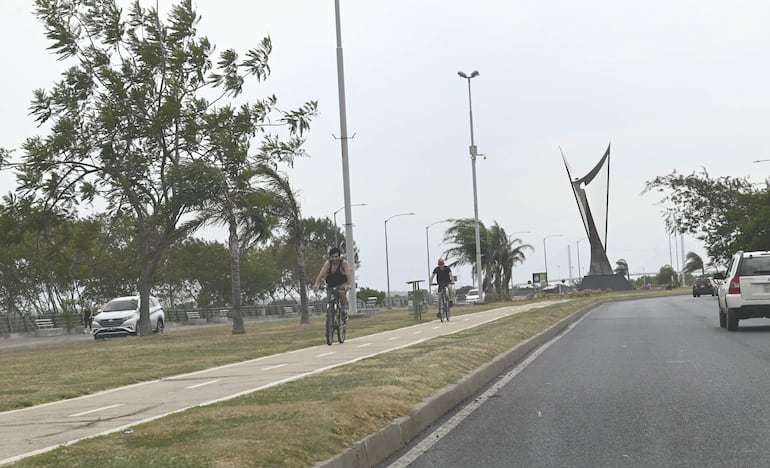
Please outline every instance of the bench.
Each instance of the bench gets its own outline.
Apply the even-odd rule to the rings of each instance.
[[[187,319],[185,323],[191,325],[195,325],[206,324],[207,322],[206,318],[202,317],[201,316],[199,311],[187,311],[186,314]]]
[[[214,315],[208,320],[213,323],[228,323],[230,319],[228,317],[229,310],[227,309],[221,309],[218,311],[218,315]]]
[[[62,328],[55,327],[55,324],[53,320],[49,318],[39,318],[35,320],[36,329],[34,334],[37,336],[56,336],[64,334],[64,329]]]
[[[40,319],[35,319],[35,323],[37,328],[40,329],[49,329],[54,328],[54,323],[52,319],[47,319],[44,318]]]

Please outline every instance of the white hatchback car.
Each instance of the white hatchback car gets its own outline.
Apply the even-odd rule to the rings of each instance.
[[[466,303],[470,304],[474,304],[479,303],[480,299],[479,290],[477,289],[470,289],[466,295]]]
[[[128,296],[115,298],[109,301],[99,313],[93,317],[92,332],[94,339],[137,335],[137,325],[139,318],[139,306],[140,300],[139,296]],[[156,297],[150,296],[150,325],[154,333],[163,332],[165,320],[164,312]]]
[[[739,320],[754,318],[770,318],[770,251],[760,251],[748,252],[738,251],[727,264],[727,271],[724,276],[720,273],[714,276],[715,279],[724,279],[717,289],[720,327],[733,331],[737,330]]]

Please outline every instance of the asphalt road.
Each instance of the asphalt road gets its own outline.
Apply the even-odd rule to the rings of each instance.
[[[435,337],[454,333],[497,320],[502,317],[544,306],[554,302],[541,302],[532,304],[512,306],[460,316],[445,324],[436,320],[386,332],[348,340],[344,344],[322,345],[178,376],[138,384],[62,401],[0,413],[0,464],[8,463],[83,439],[123,430],[129,430],[132,426],[192,407],[210,404],[321,372],[328,369],[415,344]],[[58,340],[84,339],[79,337],[65,337]]]
[[[728,332],[718,326],[716,298],[710,297],[677,296],[606,304],[589,312],[568,331],[543,346],[540,355],[512,369],[500,380],[505,383],[477,396],[445,423],[430,428],[410,446],[392,458],[383,466],[445,467],[770,467],[770,321],[763,319],[741,321],[739,332]]]

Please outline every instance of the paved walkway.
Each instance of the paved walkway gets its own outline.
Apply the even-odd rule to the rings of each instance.
[[[322,345],[205,370],[132,385],[81,397],[0,413],[0,464],[8,463],[84,439],[128,429],[133,426],[193,407],[211,404],[260,390],[421,342],[439,336],[451,334],[491,322],[503,317],[548,305],[554,302],[541,302],[525,305],[511,306],[459,316],[448,322],[433,321],[367,336],[348,340],[342,345]]]

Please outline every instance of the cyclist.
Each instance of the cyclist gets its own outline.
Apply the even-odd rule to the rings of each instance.
[[[438,267],[435,267],[429,281],[429,284],[433,284],[434,277],[436,278],[436,282],[440,287],[444,286],[448,288],[448,297],[450,298],[449,305],[453,306],[453,289],[452,285],[454,284],[453,276],[449,267],[445,264],[445,260],[442,258],[438,258]],[[436,314],[440,317],[440,312]]]
[[[320,280],[325,279],[328,288],[333,288],[346,285],[345,293],[339,293],[340,300],[343,310],[343,320],[347,321],[347,291],[352,289],[352,283],[353,279],[350,273],[349,262],[340,258],[340,248],[334,247],[329,250],[329,258],[324,264],[316,278],[314,284],[313,289],[317,292],[319,288]]]

